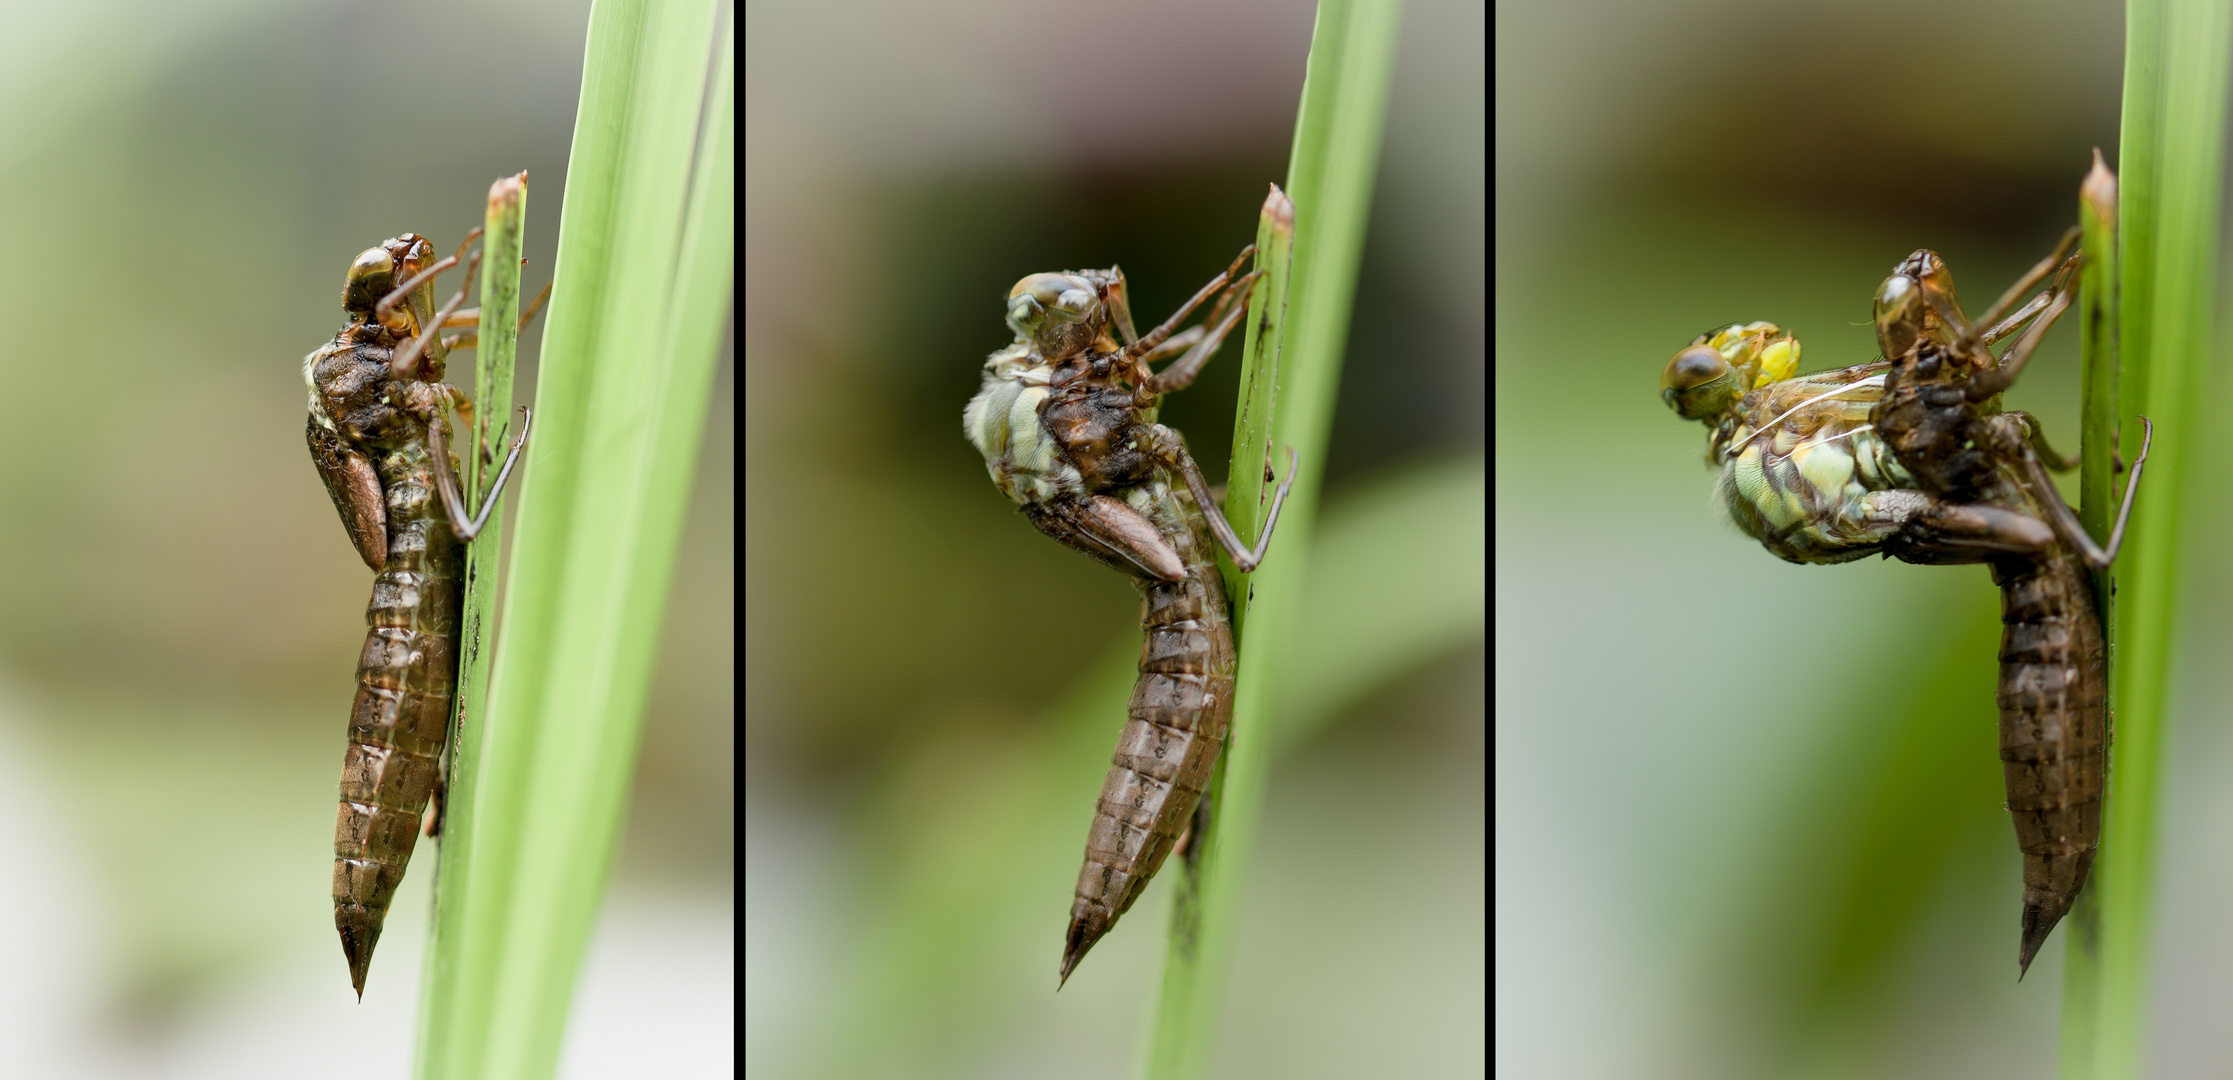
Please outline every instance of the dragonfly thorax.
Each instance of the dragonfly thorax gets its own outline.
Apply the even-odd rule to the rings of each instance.
[[[989,474],[1001,491],[1020,505],[1078,491],[1080,475],[1060,454],[1040,422],[1040,412],[1049,395],[1053,369],[1022,341],[987,358],[981,388],[965,408],[965,434],[984,456]]]

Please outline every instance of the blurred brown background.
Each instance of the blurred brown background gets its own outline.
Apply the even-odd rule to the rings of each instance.
[[[349,546],[304,449],[301,357],[336,331],[341,276],[357,251],[406,230],[448,247],[479,220],[490,180],[529,169],[528,288],[550,279],[589,8],[584,2],[388,3],[244,1],[218,4],[0,5],[0,211],[9,253],[0,263],[0,502],[0,659],[0,791],[14,838],[0,875],[0,1074],[322,1076],[345,1046],[354,1076],[405,1076],[433,854],[414,861],[361,1008],[349,992],[327,901],[334,789],[370,577]],[[616,1046],[673,1045],[673,1076],[727,1074],[731,839],[733,368],[724,361],[664,636],[631,813],[607,909],[578,1000],[566,1075],[598,1075]],[[533,401],[540,326],[523,338],[520,401]]]
[[[2039,1077],[2055,1069],[2063,931],[2020,985],[2014,980],[2020,881],[1996,763],[1993,692],[1997,597],[1985,571],[1876,562],[1810,568],[1780,563],[1716,517],[1700,426],[1678,420],[1656,398],[1660,369],[1697,332],[1733,321],[1774,320],[1800,336],[1810,372],[1871,360],[1870,296],[1897,259],[1925,245],[1944,254],[1974,306],[1995,295],[2075,221],[2077,186],[2097,146],[2115,163],[2124,11],[2105,3],[1526,2],[1497,7],[1497,1064],[1533,1077]],[[2223,465],[2198,462],[2191,489],[2145,496],[2191,499],[2185,660],[2170,719],[2157,954],[2149,1000],[2151,1076],[2215,1076],[2232,1053],[2222,975],[2233,956],[2222,900],[2229,884],[2225,665],[2211,661],[2229,645]],[[2064,446],[2077,445],[2076,335],[2062,329],[2010,396]]]
[[[986,354],[1008,343],[1001,298],[1030,271],[1122,265],[1142,320],[1160,319],[1250,242],[1267,182],[1283,181],[1314,8],[1292,0],[1108,5],[984,0],[960,5],[757,3],[746,9],[747,199],[746,915],[748,1068],[808,1076],[1120,1076],[1134,1069],[1157,985],[1168,886],[1160,881],[1057,996],[1053,974],[1084,833],[1122,710],[1089,719],[1078,770],[1056,760],[1058,702],[1138,651],[1138,598],[1117,576],[1036,534],[992,485],[959,423]],[[1279,764],[1252,867],[1218,1076],[1478,1075],[1482,1067],[1482,655],[1477,638],[1415,662]],[[1431,0],[1409,4],[1326,480],[1329,504],[1435,465],[1480,460],[1483,434],[1483,55],[1479,7]],[[1162,412],[1218,474],[1230,439],[1239,359],[1231,347]],[[1048,843],[982,853],[967,846],[1044,814]],[[1033,787],[1074,773],[1078,782],[1055,792]]]

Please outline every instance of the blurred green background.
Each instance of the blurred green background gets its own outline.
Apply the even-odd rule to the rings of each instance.
[[[406,1076],[433,856],[422,848],[395,908],[362,1007],[349,991],[328,901],[334,792],[369,583],[306,456],[300,358],[336,332],[342,275],[355,252],[405,230],[424,233],[446,250],[479,221],[490,180],[529,169],[528,289],[550,280],[588,15],[587,2],[379,3],[236,0],[226,3],[0,4],[0,326],[0,506],[0,780],[0,808],[12,825],[0,871],[0,1075],[325,1076],[344,1053],[352,1076]],[[726,1075],[731,1059],[733,369],[725,360],[669,609],[631,813],[606,911],[580,986],[564,1076],[608,1075],[617,1062],[666,1062],[666,1075]],[[523,339],[520,401],[533,401],[539,325]],[[453,380],[470,386],[470,361],[452,366]]]
[[[1921,246],[1944,254],[1974,305],[1989,301],[2075,221],[2076,187],[2097,145],[2115,162],[2124,11],[2110,3],[1806,3],[1525,2],[1498,5],[1496,428],[1497,1064],[1531,1077],[1972,1077],[2048,1075],[2055,1069],[2063,932],[2020,985],[2015,981],[2020,879],[1997,767],[1993,696],[1998,600],[1985,570],[1868,562],[1813,568],[1779,563],[1712,510],[1702,427],[1677,419],[1656,397],[1662,365],[1697,332],[1732,321],[1775,320],[1801,337],[1808,371],[1873,359],[1869,298],[1895,261]],[[2190,499],[2184,662],[2174,689],[2151,1012],[2150,1076],[2220,1075],[2233,1050],[2224,977],[2233,949],[2223,898],[2233,883],[2225,665],[2210,662],[2230,645],[2223,441],[2196,463],[2192,488],[2141,496]],[[2074,451],[2078,400],[2075,331],[2061,330],[2009,397]]]
[[[1283,181],[1314,8],[1294,0],[1216,4],[818,4],[795,0],[746,8],[746,977],[747,1067],[757,1075],[829,1077],[1115,1077],[1133,1074],[1155,998],[1171,886],[1159,880],[1057,995],[1055,969],[1092,805],[1114,744],[1139,647],[1137,594],[1118,576],[1037,534],[990,482],[959,421],[988,353],[1007,344],[1002,297],[1027,272],[1121,264],[1142,323],[1162,318],[1251,240],[1268,181]],[[1282,746],[1244,895],[1241,932],[1215,1076],[1479,1076],[1486,1070],[1484,700],[1483,23],[1478,5],[1425,0],[1409,4],[1327,474],[1326,533],[1312,563],[1315,616],[1304,619],[1305,676],[1279,706]],[[1195,386],[1167,401],[1162,419],[1185,432],[1216,483],[1230,443],[1239,360],[1231,345]],[[1388,650],[1344,637],[1363,611],[1395,620]]]

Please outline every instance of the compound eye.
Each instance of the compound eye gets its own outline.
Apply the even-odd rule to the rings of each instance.
[[[1680,393],[1694,389],[1712,380],[1727,375],[1731,369],[1727,361],[1718,350],[1706,345],[1694,345],[1679,352],[1672,358],[1663,375],[1662,388]]]
[[[1662,376],[1662,399],[1679,415],[1687,419],[1709,421],[1737,403],[1741,397],[1733,369],[1718,350],[1703,344],[1694,344],[1678,352],[1670,361]]]
[[[1873,313],[1882,354],[1887,360],[1904,355],[1925,332],[1928,310],[1921,293],[1921,283],[1915,278],[1905,274],[1894,274],[1885,281],[1875,297]]]
[[[1896,274],[1886,279],[1874,299],[1874,313],[1880,325],[1889,319],[1901,317],[1919,300],[1919,284],[1914,278],[1904,274]]]
[[[1019,281],[1011,290],[1008,303],[1008,322],[1017,332],[1030,335],[1052,323],[1075,323],[1087,320],[1097,310],[1099,302],[1095,290],[1086,282],[1070,274],[1043,273],[1029,276]]]
[[[374,276],[385,276],[392,277],[395,266],[395,260],[384,247],[375,247],[366,250],[356,257],[352,263],[348,273],[349,280],[353,282],[367,279]]]
[[[1055,300],[1054,306],[1075,321],[1083,318],[1090,314],[1097,302],[1096,294],[1092,290],[1073,287],[1064,289]]]
[[[368,317],[381,297],[391,289],[396,276],[396,265],[392,254],[384,247],[374,247],[362,252],[352,262],[345,279],[343,302],[344,310],[357,317]]]

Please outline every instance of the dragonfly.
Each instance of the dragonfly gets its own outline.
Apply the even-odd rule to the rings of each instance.
[[[2109,745],[2106,654],[2091,575],[2106,570],[2117,555],[2152,438],[2148,420],[2108,543],[2098,545],[2060,496],[2048,472],[2078,465],[2053,451],[2034,417],[2002,407],[2001,398],[2076,296],[2076,228],[1976,320],[1964,313],[1944,259],[1924,248],[1897,263],[1874,297],[1873,316],[1882,360],[1812,375],[1796,375],[1800,343],[1772,322],[1733,324],[1702,333],[1668,362],[1661,380],[1662,399],[1679,415],[1708,426],[1707,463],[1718,470],[1716,501],[1741,530],[1781,558],[1798,563],[1839,563],[1875,554],[1917,564],[1986,564],[2001,591],[2003,630],[1997,698],[2005,791],[2022,858],[2024,890],[2019,947],[2019,978],[2084,887],[2099,844]],[[2021,333],[1998,355],[1991,346]]]
[[[1122,269],[1051,272],[1024,276],[1008,293],[1006,320],[1015,341],[986,359],[980,390],[964,409],[964,432],[984,456],[991,479],[1042,533],[1126,575],[1142,596],[1144,639],[1134,693],[1089,830],[1058,973],[1058,987],[1142,893],[1169,855],[1206,827],[1197,814],[1229,733],[1237,655],[1216,548],[1222,548],[1244,574],[1261,565],[1296,472],[1292,449],[1254,549],[1228,523],[1179,432],[1156,422],[1160,398],[1190,385],[1245,313],[1244,297],[1261,272],[1239,273],[1256,249],[1251,245],[1170,317],[1144,335],[1135,332]],[[1202,323],[1182,331],[1177,328],[1213,294],[1217,299]]]
[[[449,446],[449,412],[471,424],[471,401],[463,391],[442,382],[448,353],[478,343],[474,329],[444,337],[444,329],[478,328],[478,310],[461,308],[481,255],[464,253],[482,231],[474,228],[454,254],[437,260],[430,241],[408,232],[358,254],[347,271],[342,302],[347,321],[331,341],[306,356],[303,367],[309,405],[306,436],[314,463],[359,556],[375,573],[340,785],[332,892],[337,930],[359,1000],[383,922],[426,818],[426,835],[438,837],[462,620],[465,547],[485,525],[528,437],[533,415],[522,406],[520,431],[480,508],[469,514]],[[466,258],[465,282],[446,305],[434,305],[433,279]],[[547,287],[519,319],[523,327],[550,294]]]

